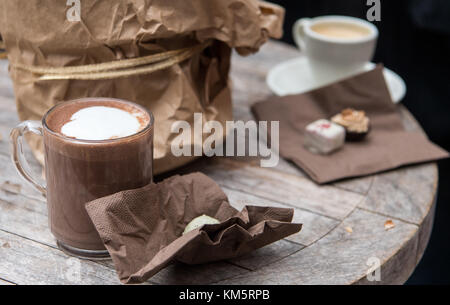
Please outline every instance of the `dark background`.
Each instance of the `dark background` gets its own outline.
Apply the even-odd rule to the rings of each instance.
[[[374,23],[380,31],[380,36],[374,62],[380,62],[403,77],[408,87],[408,91],[403,103],[414,115],[432,140],[444,148],[450,151],[450,0],[381,0],[381,21]],[[450,229],[447,222],[450,216],[450,160],[439,162],[440,177],[438,199],[434,228],[429,245],[419,265],[407,284],[450,284]],[[367,0],[269,0],[286,8],[285,33],[283,40],[292,45],[291,28],[298,18],[333,14],[353,16],[365,19],[368,9]]]

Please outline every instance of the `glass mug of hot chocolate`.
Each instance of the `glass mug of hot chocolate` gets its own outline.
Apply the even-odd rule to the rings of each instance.
[[[307,58],[311,71],[311,75],[318,81],[322,83],[330,82],[354,75],[364,70],[368,62],[372,60],[374,54],[379,33],[376,26],[367,21],[358,18],[343,16],[323,16],[314,18],[303,18],[298,20],[293,27],[293,37],[297,45]]]
[[[154,120],[151,113],[137,104],[122,100],[109,98],[84,98],[59,104],[50,109],[41,121],[24,121],[11,131],[12,159],[20,174],[47,198],[50,227],[60,249],[72,255],[87,258],[102,258],[109,256],[101,240],[85,209],[85,203],[95,199],[121,191],[142,187],[152,182]],[[33,133],[43,137],[45,152],[45,167],[46,185],[41,184],[31,174],[22,149],[22,137],[28,133]]]

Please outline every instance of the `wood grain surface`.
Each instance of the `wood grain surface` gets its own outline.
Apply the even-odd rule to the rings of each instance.
[[[199,170],[214,179],[224,189],[234,207],[240,209],[246,204],[295,208],[294,221],[304,223],[303,230],[299,233],[240,258],[222,262],[197,266],[173,264],[149,280],[149,284],[400,284],[406,281],[422,257],[430,236],[433,222],[438,172],[435,164],[417,165],[363,178],[352,179],[325,186],[316,185],[297,167],[282,159],[276,168],[260,168],[258,158],[222,158],[218,157],[199,160],[179,170],[180,174]],[[119,284],[112,261],[88,261],[69,257],[57,249],[56,243],[48,228],[46,201],[18,176],[10,160],[8,139],[10,131],[17,123],[12,85],[7,73],[7,60],[0,62],[0,285],[21,284]],[[258,54],[243,58],[233,53],[232,81],[233,85],[234,119],[246,121],[253,119],[249,109],[252,104],[272,95],[265,82],[267,71],[278,63],[301,55],[296,49],[278,42],[271,41],[264,46]],[[407,130],[420,130],[420,126],[405,108],[400,106]],[[380,281],[370,281],[366,276],[375,261],[380,263]],[[37,175],[41,175],[41,167],[34,161],[31,166]],[[389,219],[396,225],[387,231],[385,224]]]

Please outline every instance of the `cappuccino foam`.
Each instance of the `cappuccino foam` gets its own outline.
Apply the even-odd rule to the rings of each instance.
[[[333,38],[344,39],[355,39],[362,38],[367,36],[371,33],[369,29],[365,27],[349,23],[341,22],[322,22],[312,26],[311,29],[315,32],[321,35]]]
[[[61,127],[61,133],[65,136],[81,140],[104,140],[120,138],[130,136],[137,133],[146,127],[139,118],[142,113],[132,113],[118,108],[105,106],[91,106],[80,109],[71,116],[70,120]]]

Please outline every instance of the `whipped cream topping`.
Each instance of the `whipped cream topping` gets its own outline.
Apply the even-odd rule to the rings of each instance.
[[[131,113],[114,107],[100,106],[92,106],[81,109],[73,114],[70,121],[64,124],[61,128],[61,133],[66,136],[81,140],[105,140],[126,137],[137,133],[145,127],[140,121],[138,117],[143,115],[139,113]]]

